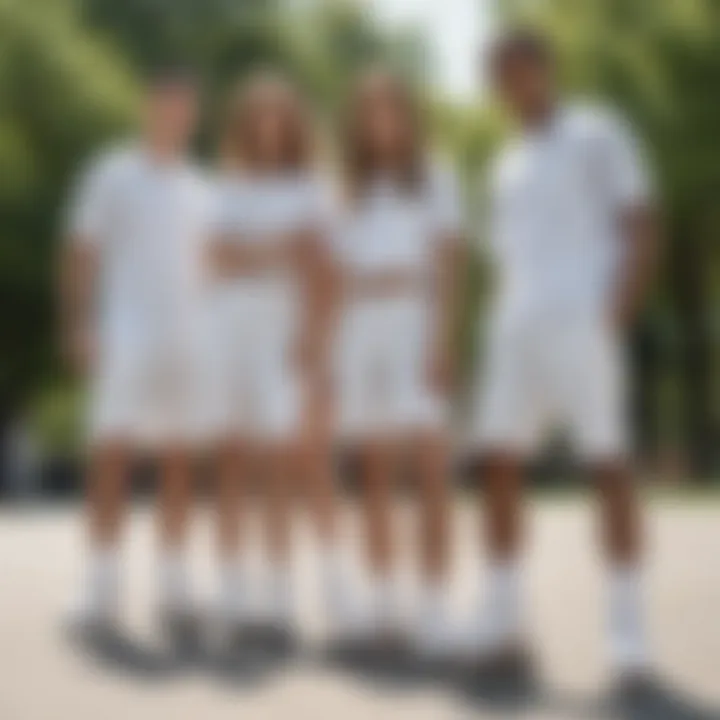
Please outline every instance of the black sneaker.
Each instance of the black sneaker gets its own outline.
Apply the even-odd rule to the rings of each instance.
[[[171,608],[162,608],[159,612],[159,623],[163,636],[178,655],[185,657],[194,656],[198,654],[202,646],[202,637],[200,620],[195,610],[188,608],[181,609]]]
[[[536,697],[538,688],[536,663],[530,650],[525,645],[517,644],[481,654],[469,660],[461,662],[460,681],[464,692],[470,699],[475,699],[501,707],[524,706]]]
[[[616,680],[612,696],[614,708],[624,718],[631,720],[704,720],[714,716],[694,706],[692,702],[680,695],[651,671],[635,671],[622,673]]]

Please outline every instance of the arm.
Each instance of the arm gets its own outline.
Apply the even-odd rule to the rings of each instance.
[[[67,243],[61,254],[58,293],[61,350],[65,359],[71,368],[80,373],[86,372],[94,363],[95,347],[94,328],[96,291],[99,261],[97,251],[94,244],[78,240]]]
[[[455,367],[455,351],[459,310],[459,300],[462,296],[461,269],[463,262],[463,246],[458,237],[451,236],[444,239],[440,244],[436,253],[435,312],[431,344],[432,351],[431,382],[436,389],[446,391],[450,388],[454,379]]]
[[[615,280],[610,307],[611,320],[616,328],[621,331],[627,330],[634,321],[646,297],[656,264],[659,245],[658,219],[655,211],[649,172],[641,146],[628,123],[621,118],[610,115],[606,119],[600,160],[602,170],[603,186],[615,215],[622,244],[622,263]]]
[[[288,253],[288,246],[292,241],[275,241],[267,243],[251,243],[243,242],[243,237],[232,234],[221,234],[216,236],[211,244],[211,257],[210,261],[213,272],[216,276],[225,278],[244,277],[272,269],[284,261]]]
[[[442,392],[448,391],[453,380],[459,304],[461,293],[460,284],[464,245],[461,240],[463,222],[460,195],[456,177],[449,170],[437,170],[433,179],[434,185],[433,195],[435,231],[437,237],[434,255],[434,273],[435,310],[431,350],[430,381],[435,388]]]
[[[648,205],[643,204],[625,210],[620,220],[624,249],[624,260],[615,287],[612,303],[611,313],[614,326],[621,331],[627,330],[635,320],[647,295],[656,268],[659,248],[659,232],[656,212]]]
[[[101,247],[107,233],[111,216],[110,209],[113,192],[111,186],[112,162],[104,157],[96,160],[82,173],[71,194],[65,222],[65,240],[59,257],[58,298],[60,342],[64,358],[75,371],[84,372],[90,368],[95,358],[95,332]]]
[[[322,384],[332,331],[335,319],[339,286],[337,273],[321,238],[317,233],[306,233],[298,241],[298,266],[302,290],[303,314],[304,321],[299,332],[299,359],[308,380],[313,384]]]

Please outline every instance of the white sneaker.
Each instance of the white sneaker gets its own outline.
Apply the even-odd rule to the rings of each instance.
[[[92,550],[83,570],[79,593],[65,614],[65,623],[70,631],[81,631],[117,627],[119,618],[120,592],[120,574],[117,553],[113,550]]]
[[[499,627],[498,623],[490,622],[490,617],[485,616],[475,619],[456,633],[455,652],[462,661],[475,662],[481,659],[515,654],[518,649],[525,649],[528,645],[525,632],[517,628],[512,629]]]
[[[89,597],[84,597],[72,605],[65,613],[64,624],[69,633],[76,635],[81,635],[113,632],[118,628],[120,614],[117,599],[103,603]]]
[[[644,636],[639,628],[634,632],[626,632],[622,637],[618,636],[611,639],[609,653],[613,674],[619,677],[645,676],[650,670],[649,656]]]
[[[328,636],[335,641],[353,641],[366,639],[372,635],[374,625],[373,616],[367,603],[360,601],[356,595],[352,596],[348,593],[336,593],[328,594],[325,605],[327,622],[326,628]]]
[[[430,622],[426,621],[418,624],[414,637],[414,645],[419,657],[434,660],[446,660],[456,657],[459,653],[463,636],[461,627],[457,624],[450,621],[447,616],[435,618]]]

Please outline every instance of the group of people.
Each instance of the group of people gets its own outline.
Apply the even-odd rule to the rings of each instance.
[[[326,132],[320,143],[312,112],[298,87],[276,73],[258,72],[245,79],[229,98],[212,171],[200,171],[188,158],[198,119],[198,85],[185,72],[160,73],[146,87],[142,130],[136,141],[103,153],[84,171],[70,202],[61,286],[63,338],[70,361],[86,374],[90,388],[88,496],[89,556],[75,621],[94,628],[117,623],[121,597],[119,543],[130,464],[138,452],[152,451],[159,459],[159,612],[166,626],[186,623],[196,610],[185,556],[198,455],[207,458],[217,515],[218,593],[212,611],[231,636],[258,621],[286,634],[294,631],[291,522],[298,485],[308,493],[318,537],[323,611],[331,635],[374,643],[405,642],[431,658],[462,656],[483,664],[521,664],[528,651],[521,582],[523,468],[549,430],[563,425],[598,486],[608,564],[607,641],[612,668],[623,678],[645,674],[649,661],[642,619],[639,521],[628,460],[622,337],[642,299],[653,255],[652,195],[642,155],[629,127],[610,110],[561,100],[551,51],[541,36],[514,30],[499,39],[489,59],[493,85],[519,126],[488,171],[488,198],[477,228],[467,228],[455,176],[432,153],[421,108],[410,87],[389,70],[374,68],[361,74],[351,89],[337,132]],[[484,529],[490,563],[473,627],[458,634],[448,612],[450,404],[455,326],[461,302],[464,242],[468,234],[483,236],[496,275],[470,419],[464,429],[477,450],[484,494]],[[418,482],[420,585],[410,617],[399,602],[392,488],[401,469]],[[351,575],[337,519],[333,450],[339,445],[351,455],[361,489],[366,553],[365,594]],[[260,581],[248,570],[244,521],[250,484],[257,484],[264,503],[262,523],[265,570]],[[260,598],[261,619],[251,609],[252,597]]]

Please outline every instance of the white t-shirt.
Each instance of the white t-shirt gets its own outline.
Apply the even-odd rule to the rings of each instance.
[[[299,172],[263,177],[228,173],[219,178],[216,189],[217,193],[214,228],[216,233],[234,236],[239,243],[265,243],[278,241],[292,233],[307,231],[322,231],[329,219],[330,207],[327,189],[319,180],[308,173]]]
[[[596,316],[604,311],[622,253],[620,222],[623,211],[647,201],[651,193],[647,171],[636,140],[625,123],[606,111],[590,107],[573,106],[560,109],[549,124],[536,132],[529,132],[500,153],[491,172],[491,212],[490,243],[499,278],[499,291],[496,301],[496,317],[519,318],[566,315],[570,312]]]
[[[92,244],[100,252],[100,331],[115,336],[119,333],[151,336],[155,333],[173,331],[185,332],[191,323],[196,321],[205,285],[205,253],[212,215],[212,193],[199,172],[183,161],[165,164],[156,163],[139,145],[110,150],[92,161],[81,177],[70,201],[66,231],[74,242]]]
[[[355,276],[400,271],[426,276],[439,242],[459,234],[462,224],[461,205],[455,177],[445,168],[432,165],[423,186],[415,193],[404,189],[387,179],[379,178],[368,187],[356,205],[346,210],[336,230],[336,249],[344,269]]]
[[[219,178],[216,185],[214,237],[224,237],[224,241],[247,245],[271,247],[275,243],[287,243],[289,238],[305,232],[319,233],[321,238],[326,235],[332,208],[331,199],[326,185],[310,172],[287,173],[260,177],[239,173],[227,173]],[[218,284],[219,300],[228,311],[234,308],[234,314],[256,324],[275,325],[277,329],[267,328],[267,332],[275,332],[283,336],[294,332],[300,317],[298,313],[302,306],[296,274],[292,267],[283,266],[277,270],[269,270],[257,276],[235,278]]]

